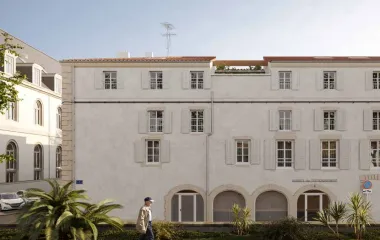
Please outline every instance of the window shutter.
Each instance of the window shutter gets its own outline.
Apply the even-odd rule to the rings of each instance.
[[[172,72],[168,70],[167,71],[163,71],[163,89],[168,89],[170,88],[171,74]]]
[[[369,170],[370,168],[371,161],[370,160],[370,147],[369,140],[367,139],[362,139],[360,140],[359,149],[359,169],[364,170]]]
[[[104,89],[104,78],[103,71],[102,71],[99,69],[95,69],[94,72],[94,83],[95,89]]]
[[[189,71],[186,71],[182,72],[182,88],[185,89],[189,89],[190,87],[190,73]]]
[[[138,115],[138,129],[140,134],[142,134],[147,133],[148,125],[147,114],[148,116],[147,111],[140,111]]]
[[[261,143],[259,139],[251,139],[251,148],[250,161],[252,165],[256,165],[260,164],[260,149]]]
[[[234,154],[235,149],[233,148],[234,144],[234,141],[230,140],[226,140],[225,145],[225,157],[226,157],[225,161],[227,165],[233,165],[235,163]]]
[[[209,73],[204,72],[203,74],[204,78],[204,84],[203,88],[206,89],[211,89],[212,85],[212,79]]]
[[[299,90],[300,84],[300,74],[298,72],[294,71],[292,73],[292,90]]]
[[[373,71],[366,71],[365,76],[365,90],[368,91],[373,90]]]
[[[337,112],[337,130],[341,131],[345,131],[346,129],[346,113],[345,109],[339,109]]]
[[[279,116],[277,108],[276,110],[269,110],[269,130],[272,131],[276,131],[278,130],[279,122]]]
[[[314,140],[310,140],[309,149],[309,160],[310,160],[309,164],[310,164],[309,168],[312,170],[317,170],[321,169],[321,144],[319,139],[312,139]]]
[[[211,113],[211,109],[208,108],[204,110],[205,117],[204,122],[204,132],[207,133],[211,133],[211,123],[212,119],[210,118],[212,118]]]
[[[164,133],[168,134],[172,133],[172,112],[170,111],[165,111],[164,114],[164,130],[163,128]]]
[[[160,159],[161,163],[169,163],[170,161],[170,141],[168,140],[162,140],[160,141],[161,145],[161,149],[160,147],[161,153]]]
[[[317,131],[322,131],[323,129],[323,111],[320,109],[315,109],[314,112],[314,130]]]
[[[323,71],[317,70],[316,72],[315,79],[316,89],[319,91],[323,90]]]
[[[150,72],[146,70],[143,70],[141,73],[141,83],[142,89],[150,89]]]
[[[295,160],[294,169],[298,170],[302,170],[305,169],[306,165],[306,141],[303,139],[299,139],[295,140]]]
[[[295,131],[300,131],[301,129],[301,111],[298,109],[294,109],[292,112],[292,130]]]
[[[275,141],[271,139],[267,139],[266,141],[265,139],[265,144],[264,155],[265,153],[264,168],[267,170],[275,170],[276,168],[276,161],[275,157],[276,155],[275,151],[276,151],[275,145]]]
[[[136,163],[143,163],[145,160],[145,140],[138,140],[134,142],[134,159]]]
[[[184,133],[190,133],[190,110],[187,108],[183,109],[182,108],[181,115],[181,132]]]
[[[338,71],[337,70],[336,83],[336,90],[340,91],[344,90],[344,71],[340,71],[342,70]]]
[[[351,157],[350,159],[351,153],[351,145],[350,140],[345,139],[341,139],[343,140],[340,140],[339,149],[339,168],[343,170],[348,170],[350,169],[351,161]]]
[[[274,90],[279,90],[279,75],[278,71],[273,71],[271,77],[271,89]]]
[[[124,89],[124,79],[118,76],[117,77],[117,89]]]
[[[364,131],[372,131],[373,129],[373,119],[372,114],[373,114],[371,109],[365,109],[363,112],[363,127]]]

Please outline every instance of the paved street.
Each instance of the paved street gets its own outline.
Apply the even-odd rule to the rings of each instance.
[[[14,224],[16,222],[17,216],[18,211],[9,211],[7,212],[0,212],[0,224]]]

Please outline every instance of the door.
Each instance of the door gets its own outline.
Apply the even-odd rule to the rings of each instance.
[[[305,213],[305,217],[306,221],[313,221],[316,216],[318,211],[322,210],[321,204],[322,196],[323,195],[306,195],[307,200],[306,201],[307,204],[304,206],[306,206]]]
[[[196,195],[181,195],[180,198],[180,221],[183,222],[194,222],[195,220],[195,212],[194,210],[196,209],[194,205],[195,205],[195,199]]]

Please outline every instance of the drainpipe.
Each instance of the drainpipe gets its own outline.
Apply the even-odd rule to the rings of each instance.
[[[210,131],[206,136],[206,169],[205,173],[206,185],[206,194],[205,205],[206,219],[204,220],[208,221],[209,220],[208,217],[209,216],[208,211],[208,205],[209,185],[209,162],[210,158],[209,149],[209,144],[210,146],[209,139],[211,135],[212,137],[213,131],[213,123],[214,103],[214,93],[212,90],[210,93]]]
[[[51,98],[49,95],[48,100],[48,157],[49,160],[48,165],[48,179],[52,178],[51,177]]]

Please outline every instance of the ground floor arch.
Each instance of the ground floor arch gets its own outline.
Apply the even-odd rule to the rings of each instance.
[[[282,219],[288,217],[288,201],[285,195],[277,191],[270,190],[262,193],[256,198],[255,207],[255,221],[274,221]]]
[[[324,192],[320,190],[308,190],[299,195],[298,199],[297,200],[297,219],[301,220],[302,221],[316,221],[313,219],[317,216],[317,212],[326,208],[327,208],[330,202],[330,198],[327,193]]]
[[[201,194],[195,191],[191,190],[183,190],[176,193],[172,196],[171,203],[171,221],[176,222],[203,222],[204,220],[205,203],[203,198]]]
[[[234,204],[238,204],[241,208],[246,206],[246,202],[244,196],[240,193],[235,191],[227,190],[222,192],[221,192],[216,195],[213,201],[213,221],[216,222],[229,222],[233,221],[233,217],[232,208]]]

